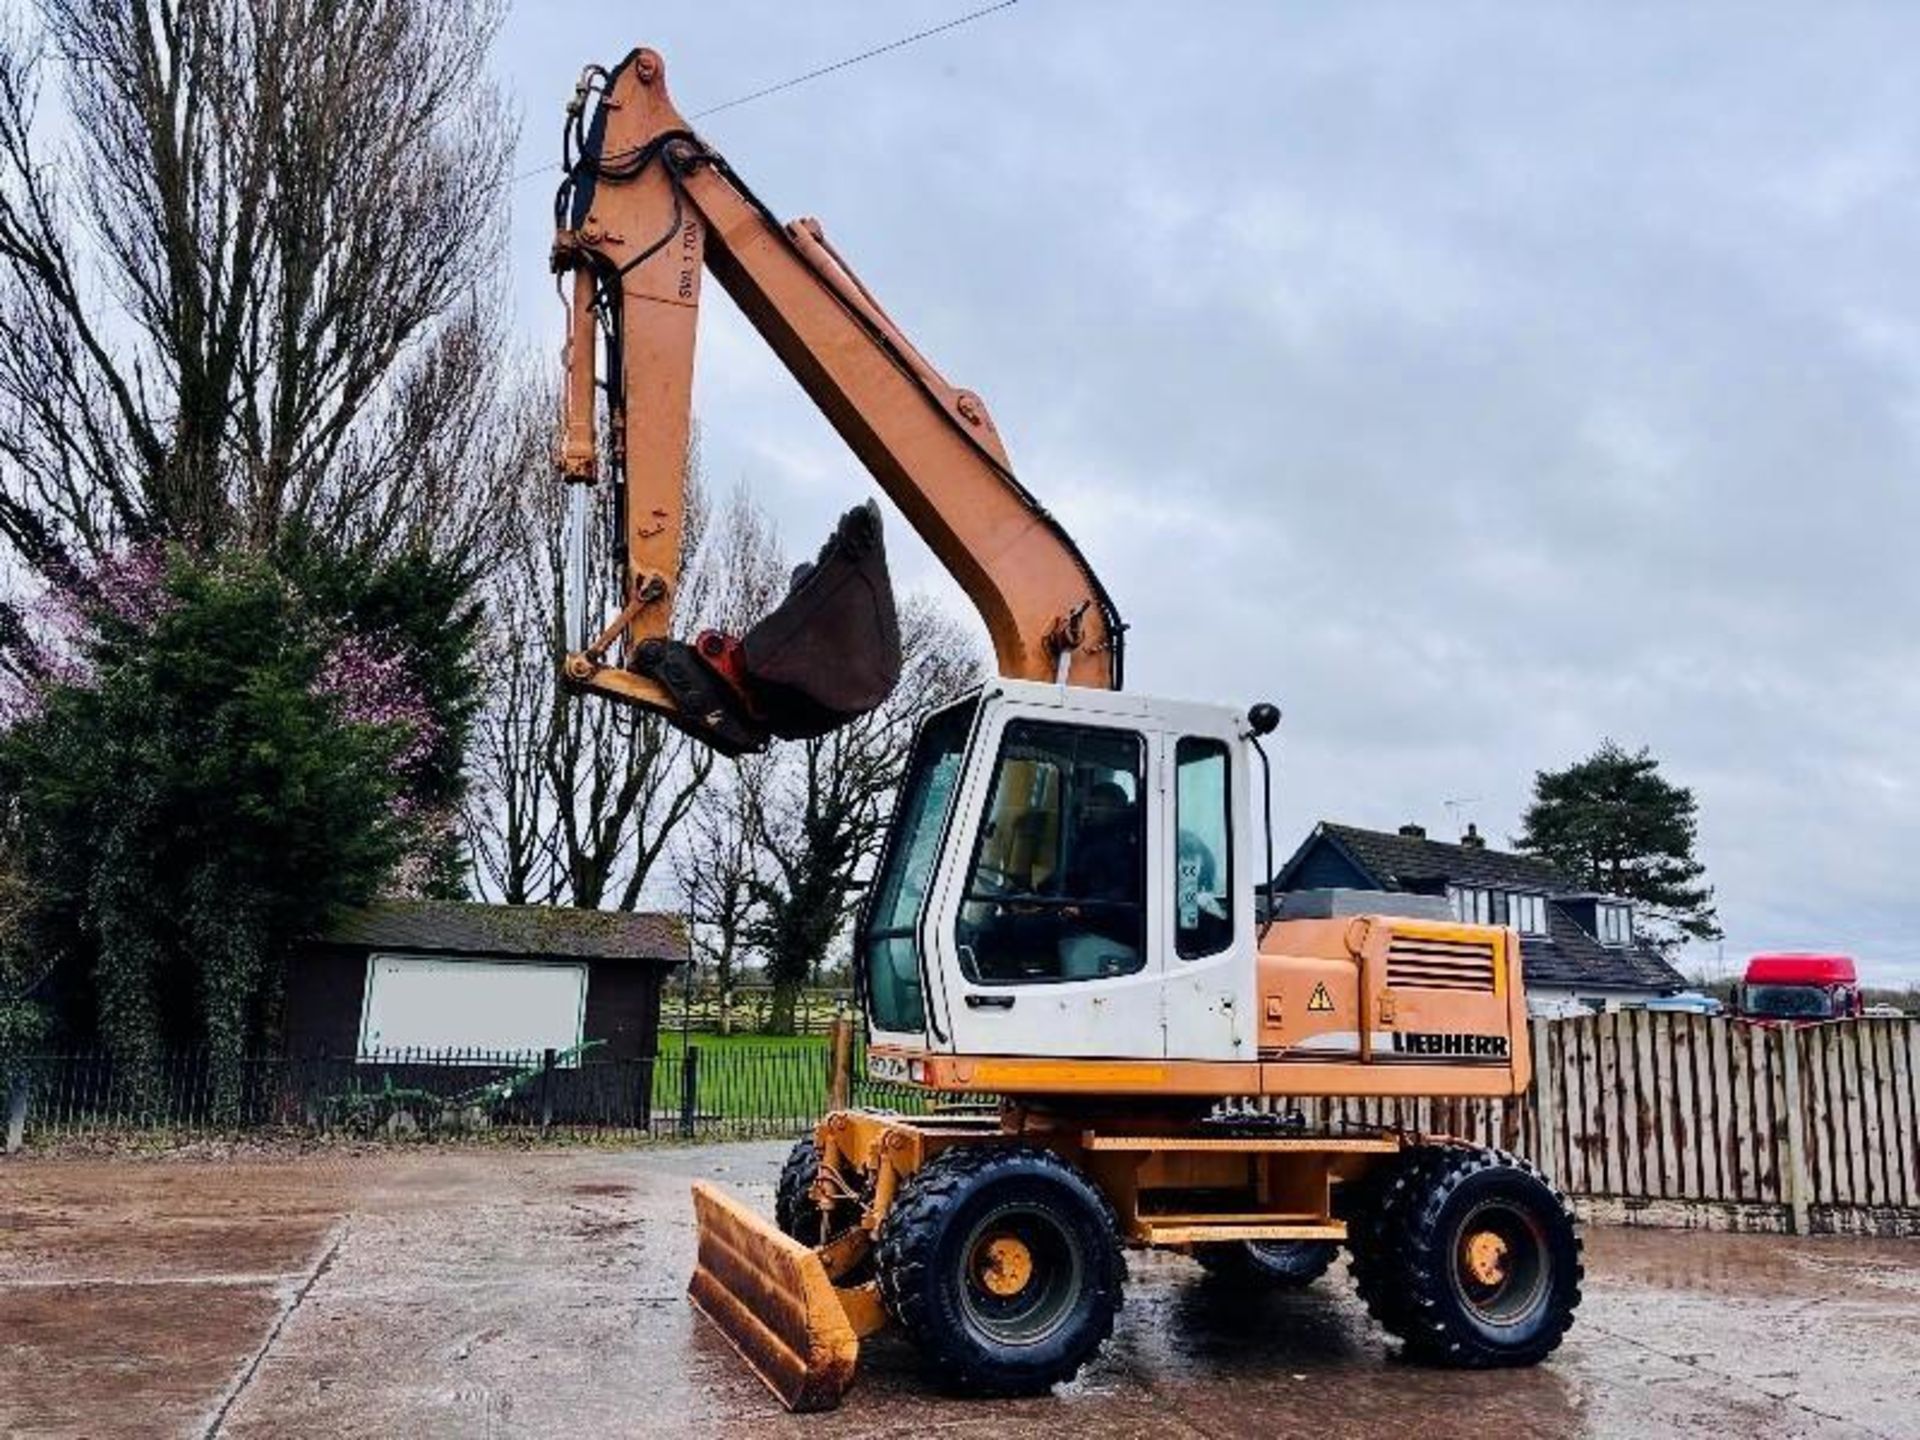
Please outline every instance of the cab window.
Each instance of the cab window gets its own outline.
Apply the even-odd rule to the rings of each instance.
[[[1176,745],[1176,800],[1177,832],[1174,895],[1176,953],[1188,960],[1216,954],[1230,945],[1233,940],[1229,754],[1225,743],[1215,739],[1181,738]]]
[[[953,791],[958,780],[978,701],[970,700],[929,717],[920,731],[900,794],[878,875],[870,895],[861,938],[868,1009],[875,1029],[912,1033],[925,1027],[924,1001],[915,935]]]
[[[1145,744],[1132,732],[1022,720],[1009,723],[1003,735],[990,797],[973,856],[956,929],[967,978],[981,984],[1067,982],[1133,973],[1145,965]]]

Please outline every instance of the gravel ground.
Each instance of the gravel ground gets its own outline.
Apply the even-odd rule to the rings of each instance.
[[[1224,1436],[1293,1433],[1334,1436],[1920,1436],[1920,1242],[1780,1238],[1611,1229],[1589,1231],[1587,1299],[1570,1340],[1550,1364],[1531,1371],[1460,1375],[1402,1364],[1335,1273],[1306,1293],[1243,1299],[1221,1292],[1178,1256],[1135,1255],[1128,1304],[1113,1341],[1074,1384],[1036,1401],[970,1402],[940,1396],[898,1341],[868,1341],[857,1386],[832,1416],[787,1417],[682,1297],[694,1247],[686,1182],[702,1177],[735,1186],[765,1211],[784,1145],[751,1144],[621,1151],[420,1148],[316,1153],[11,1159],[0,1166],[0,1432],[9,1436],[282,1436],[757,1435]]]

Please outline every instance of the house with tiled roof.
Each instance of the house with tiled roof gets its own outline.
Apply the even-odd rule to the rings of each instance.
[[[1573,1002],[1598,1011],[1628,1006],[1685,988],[1683,978],[1636,930],[1631,901],[1582,889],[1541,858],[1492,849],[1472,824],[1457,844],[1435,840],[1414,823],[1389,832],[1321,821],[1273,879],[1275,894],[1311,891],[1368,891],[1443,899],[1450,913],[1463,920],[1512,926],[1520,935],[1528,999],[1537,1011],[1563,1010]]]

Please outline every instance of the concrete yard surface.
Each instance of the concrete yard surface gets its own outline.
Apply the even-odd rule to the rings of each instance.
[[[9,1436],[391,1436],[934,1435],[960,1437],[1503,1436],[1920,1436],[1920,1243],[1607,1229],[1589,1230],[1587,1299],[1568,1342],[1550,1364],[1527,1372],[1451,1373],[1404,1364],[1354,1300],[1342,1267],[1306,1292],[1247,1298],[1220,1289],[1180,1256],[1134,1255],[1127,1305],[1113,1340],[1076,1383],[1039,1400],[971,1401],[941,1395],[897,1340],[868,1341],[857,1386],[833,1415],[788,1417],[683,1297],[694,1249],[688,1181],[718,1180],[768,1211],[783,1144],[746,1144],[620,1152],[433,1148],[325,1152],[290,1158],[29,1158],[0,1161],[0,1433]]]

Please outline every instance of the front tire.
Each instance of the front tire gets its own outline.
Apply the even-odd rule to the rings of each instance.
[[[1564,1197],[1530,1163],[1501,1151],[1451,1147],[1437,1150],[1411,1168],[1387,1217],[1395,1233],[1383,1237],[1391,1246],[1390,1272],[1398,1293],[1390,1327],[1405,1341],[1408,1358],[1439,1365],[1474,1368],[1533,1365],[1559,1346],[1580,1303],[1583,1272],[1580,1236]]]
[[[1099,1191],[1076,1169],[1049,1151],[1024,1147],[986,1146],[947,1149],[907,1180],[878,1230],[876,1260],[882,1299],[935,1378],[958,1392],[995,1395],[1033,1394],[1072,1377],[1110,1334],[1121,1299],[1125,1268],[1113,1212]]]
[[[1244,1241],[1197,1246],[1193,1257],[1215,1278],[1241,1288],[1301,1288],[1313,1283],[1326,1273],[1340,1251],[1334,1242],[1307,1241]]]

